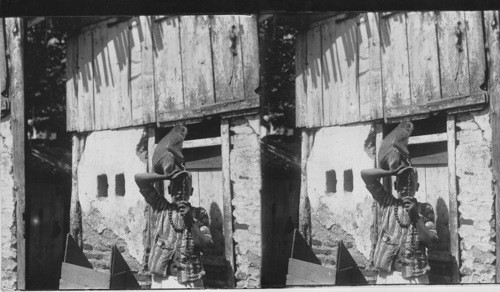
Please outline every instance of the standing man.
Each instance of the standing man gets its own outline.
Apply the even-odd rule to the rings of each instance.
[[[419,203],[414,197],[419,188],[417,171],[413,167],[403,164],[394,170],[374,169],[361,170],[361,175],[367,188],[378,203],[382,219],[378,226],[379,234],[373,258],[375,268],[379,270],[376,284],[429,284],[428,274],[430,267],[428,263],[426,249],[433,243],[437,241],[434,212],[432,206],[427,203]],[[395,188],[397,192],[398,198],[393,197],[384,187],[378,179],[396,174]]]
[[[171,132],[160,141],[154,151],[153,158],[153,165],[154,173],[144,173],[135,175],[135,180],[142,194],[158,215],[148,263],[148,267],[152,275],[152,288],[170,289],[181,288],[204,288],[203,279],[205,273],[202,267],[200,253],[202,249],[210,248],[214,245],[211,236],[209,228],[209,218],[207,212],[202,208],[192,207],[188,201],[193,191],[191,174],[185,170],[184,161],[181,150],[186,131],[184,127],[176,126]],[[164,180],[170,180],[169,193],[171,197],[170,202],[156,190],[153,183]]]

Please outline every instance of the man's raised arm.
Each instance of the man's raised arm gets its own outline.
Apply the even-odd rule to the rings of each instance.
[[[162,196],[158,192],[154,187],[153,184],[155,182],[161,181],[165,179],[166,175],[162,175],[154,173],[141,173],[135,175],[135,180],[140,190],[140,192],[144,197],[147,203],[152,206],[154,210],[166,210],[170,203]]]

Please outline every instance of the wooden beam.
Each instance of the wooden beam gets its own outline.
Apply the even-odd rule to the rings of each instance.
[[[492,161],[493,183],[495,198],[496,240],[496,282],[500,284],[500,146],[500,59],[500,41],[499,37],[500,29],[500,13],[497,11],[486,11],[484,14],[484,24],[486,35],[487,45],[489,49],[488,68],[489,68],[488,89],[490,96],[490,106],[491,108],[490,117],[492,132]]]
[[[447,133],[436,133],[438,134],[433,134],[409,137],[409,141],[408,144],[421,144],[438,142],[447,141],[448,138]]]
[[[78,244],[80,248],[82,248],[83,242],[83,238],[82,217],[81,208],[79,200],[78,185],[78,168],[81,155],[82,144],[83,142],[79,133],[73,133],[72,136],[72,187],[71,191],[70,212],[70,233]]]
[[[372,206],[373,216],[373,232],[371,236],[372,251],[374,251],[378,238],[379,231],[378,228],[379,224],[378,220],[379,214],[379,207],[377,201],[373,200]],[[375,162],[374,166],[378,168],[379,166],[379,149],[381,144],[383,140],[383,124],[379,122],[380,123],[375,123],[375,131],[376,135],[375,142]],[[390,177],[388,178],[390,182]]]
[[[229,120],[223,119],[221,122],[221,135],[220,139],[221,145],[223,184],[223,219],[224,217],[223,231],[225,243],[225,253],[226,259],[229,264],[227,272],[228,288],[235,288],[235,282],[234,278],[235,268],[234,249],[233,242],[233,225],[232,202],[231,182],[230,173],[230,137]]]
[[[9,89],[8,96],[11,101],[11,127],[13,138],[13,181],[14,183],[13,192],[16,202],[16,221],[17,227],[16,231],[17,243],[17,290],[24,290],[26,287],[26,253],[25,230],[25,125],[25,117],[24,113],[25,107],[24,98],[24,50],[23,46],[24,30],[24,22],[22,18],[5,18],[6,25],[7,49],[9,53],[10,59]]]
[[[447,129],[448,151],[448,165],[449,211],[450,248],[453,260],[452,281],[455,284],[460,282],[459,266],[460,262],[460,251],[458,229],[458,213],[457,190],[456,167],[455,158],[456,160],[456,140],[455,117],[454,115],[447,115]]]
[[[311,245],[311,239],[310,212],[308,204],[307,174],[307,161],[309,156],[310,150],[310,137],[308,129],[303,129],[301,135],[302,140],[301,145],[301,185],[299,201],[299,231],[308,244]]]
[[[450,110],[463,109],[466,111],[477,110],[477,106],[481,104],[483,108],[487,105],[488,99],[488,95],[485,91],[477,94],[458,96],[440,99],[421,104],[416,104],[394,107],[384,109],[388,119],[389,118],[412,116],[416,113],[423,114],[421,113],[435,112],[443,110]]]
[[[209,138],[192,140],[185,140],[183,143],[183,149],[190,148],[196,148],[213,146],[217,146],[221,145],[221,137],[213,137]]]
[[[7,70],[7,65],[6,46],[4,32],[4,19],[0,19],[0,93],[3,93],[6,88],[7,76],[8,68]]]
[[[258,98],[253,98],[251,99],[235,100],[227,102],[223,102],[207,105],[202,106],[195,108],[190,108],[181,110],[177,110],[169,112],[157,112],[157,119],[158,123],[161,123],[175,121],[190,119],[204,117],[219,114],[237,111],[244,111],[255,108],[259,108],[260,102]]]

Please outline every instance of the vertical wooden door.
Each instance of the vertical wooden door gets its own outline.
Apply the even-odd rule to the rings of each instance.
[[[427,202],[433,207],[435,215],[435,222],[439,240],[435,245],[429,247],[428,252],[429,262],[431,267],[430,280],[432,284],[438,284],[451,283],[452,279],[452,264],[453,264],[450,247],[449,214],[450,216],[448,181],[448,165],[420,165],[416,167],[418,172],[420,186],[415,198],[420,202]]]
[[[205,283],[207,287],[220,288],[225,287],[227,282],[227,266],[225,254],[225,244],[223,230],[223,196],[222,169],[200,169],[198,170],[190,170],[193,177],[193,195],[190,200],[193,206],[205,208],[210,218],[210,229],[215,247],[203,254],[203,261],[206,272],[207,273]]]

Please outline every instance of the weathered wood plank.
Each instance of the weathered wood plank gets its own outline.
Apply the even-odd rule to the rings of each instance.
[[[295,50],[296,62],[295,66],[296,70],[295,85],[296,103],[296,123],[297,127],[303,127],[307,125],[306,119],[307,119],[307,53],[307,34],[304,32],[302,32],[297,34],[296,41],[296,52]],[[329,54],[324,56],[326,57],[330,55]]]
[[[242,43],[241,47],[243,59],[243,71],[244,97],[246,99],[258,99],[259,97],[255,91],[259,86],[260,70],[259,47],[258,36],[257,15],[239,15],[240,27],[240,31]]]
[[[440,67],[441,85],[441,90],[442,98],[447,98],[459,95],[465,95],[470,94],[469,75],[467,55],[468,53],[466,37],[464,11],[442,11],[437,16],[437,22],[438,40]]]
[[[133,19],[131,23],[129,38],[130,38],[130,75],[129,77],[132,107],[132,124],[139,125],[150,123],[155,121],[155,104],[153,86],[154,88],[152,44],[150,27],[151,25],[150,17],[141,16]]]
[[[222,212],[224,208],[223,189],[223,174],[221,170],[215,170],[207,170],[199,171],[199,182],[200,186],[204,186],[200,190],[200,201],[199,206],[204,208],[210,215],[210,227],[211,233],[215,246],[210,253],[212,259],[219,258],[219,262],[225,263],[221,266],[226,266],[225,261],[226,257],[224,252],[230,252],[230,249],[225,249],[226,233],[224,233],[224,228],[225,218]],[[232,233],[227,236],[232,238]]]
[[[192,140],[185,140],[183,143],[183,149],[204,147],[215,146],[221,145],[221,138],[219,137],[213,137],[209,138]]]
[[[439,133],[435,134],[431,134],[418,136],[413,136],[409,137],[408,145],[417,144],[421,144],[438,142],[447,141],[447,137],[446,133]]]
[[[481,11],[465,11],[465,21],[466,35],[468,58],[469,75],[470,85],[470,93],[472,94],[484,91],[479,87],[486,81],[485,77],[486,69],[485,42],[483,34],[483,19]]]
[[[415,195],[415,199],[416,198],[418,202],[428,202],[427,191],[427,187],[426,189],[427,183],[427,177],[426,166],[416,166],[417,171],[418,175],[419,188]],[[395,189],[394,192],[396,192]]]
[[[184,88],[184,94],[185,108],[196,108],[203,105],[210,104],[215,102],[214,91],[212,60],[209,25],[210,27],[210,21],[209,16],[180,16],[182,73]]]
[[[336,58],[336,31],[335,18],[331,18],[329,22],[324,23],[321,27],[322,37],[322,55],[323,61],[322,76],[323,98],[323,125],[326,126],[337,125],[339,112],[338,106],[338,101],[339,97],[338,92],[338,84],[340,77],[338,70],[338,61]],[[296,55],[297,59],[298,55]]]
[[[408,55],[409,53],[409,69],[411,76],[410,87],[411,85],[411,104],[421,104],[428,101],[440,99],[439,68],[438,52],[435,19],[436,17],[434,12],[409,12],[407,15]]]
[[[288,271],[288,275],[299,278],[319,284],[331,284],[331,285],[335,284],[335,270],[323,267],[323,266],[299,260],[293,258],[289,258]]]
[[[156,122],[156,105],[154,91],[154,79],[153,56],[152,31],[152,21],[151,16],[139,16],[140,26],[140,32],[142,37],[141,41],[142,63],[142,120],[144,124],[152,123]]]
[[[300,278],[294,276],[288,275],[286,277],[286,285],[289,286],[306,286],[310,285],[311,286],[315,286],[319,284],[317,283]]]
[[[366,121],[381,118],[383,113],[382,106],[381,79],[381,70],[380,41],[378,29],[378,21],[376,13],[367,13],[359,17],[358,23],[357,36],[358,52],[357,85],[359,96],[359,110],[360,114],[359,121]]]
[[[321,48],[321,27],[317,27],[307,31],[307,85],[308,83],[307,92],[307,127],[317,127],[322,126],[323,115],[322,102],[323,97],[322,94],[322,66],[321,57],[322,53]]]
[[[8,83],[9,87],[8,96],[11,102],[10,119],[10,128],[12,132],[13,139],[12,154],[13,176],[13,196],[15,200],[16,235],[17,267],[17,290],[24,290],[26,287],[26,241],[25,236],[26,232],[25,228],[26,224],[25,219],[25,199],[26,194],[25,181],[25,139],[26,135],[25,126],[25,108],[24,59],[24,50],[23,46],[24,32],[24,22],[22,18],[5,18],[5,31],[7,43],[6,49],[10,57],[9,67],[10,71]]]
[[[62,290],[68,290],[85,289],[89,289],[89,287],[87,286],[75,283],[62,279],[60,279],[59,285],[59,289]]]
[[[178,17],[171,17],[155,23],[153,36],[154,44],[154,70],[155,96],[157,104],[157,115],[158,121],[169,121],[175,119],[167,112],[174,112],[178,110],[184,109],[182,66],[180,40],[180,26]]]
[[[78,36],[78,68],[79,72],[78,95],[78,130],[81,132],[86,131],[90,131],[94,129],[94,107],[93,103],[94,97],[93,84],[94,80],[92,64],[93,54],[91,49],[92,45],[92,31],[86,31]]]
[[[239,17],[234,15],[220,15],[211,18],[211,32],[212,52],[215,88],[215,98],[216,102],[237,99],[244,99],[243,70],[243,65],[241,33],[239,22]]]
[[[134,17],[129,23],[129,43],[130,59],[129,80],[131,104],[131,114],[132,124],[135,125],[142,124],[143,122],[142,102],[143,98],[142,87],[143,86],[142,79],[142,64],[143,60],[142,57],[141,34],[140,29],[141,31],[140,23],[138,17]]]
[[[448,207],[449,203],[449,197],[448,184],[442,184],[448,177],[448,167],[444,166],[433,166],[426,168],[426,175],[427,203],[431,204],[434,210],[436,221],[436,227],[438,234],[438,242],[433,246],[433,250],[438,250],[444,253],[449,252],[450,242],[450,232],[448,227],[450,218],[449,217]]]
[[[376,102],[377,96],[370,92],[370,66],[371,58],[370,51],[371,39],[373,35],[367,13],[358,17],[358,21],[357,36],[356,35],[358,51],[357,58],[358,66],[356,74],[358,87],[360,114],[360,120],[370,120],[372,103]],[[377,98],[381,99],[381,96]]]
[[[82,149],[81,145],[82,145],[84,139],[80,139],[80,135],[76,132],[72,132],[72,181],[71,192],[69,224],[69,232],[81,247],[83,245],[82,232],[82,216],[80,207],[78,187],[78,168],[80,160]],[[69,244],[66,244],[66,249],[68,249]]]
[[[4,23],[3,18],[0,22],[0,77],[1,75],[0,82],[0,92],[3,92],[6,88],[6,84],[7,80],[6,78],[8,70],[7,66],[6,47],[4,30]],[[68,38],[68,41],[72,40]]]
[[[310,151],[309,143],[310,135],[308,129],[302,129],[301,134],[301,179],[299,201],[299,224],[298,229],[303,238],[309,246],[312,242],[311,234],[310,215],[310,209],[307,205],[308,200],[307,175],[307,162],[309,157]],[[291,256],[293,256],[294,247],[292,247],[292,252]]]
[[[359,92],[357,80],[358,52],[357,36],[358,32],[357,18],[350,18],[337,24],[337,46],[339,59],[340,75],[342,76],[339,94],[339,98],[343,101],[343,108],[341,108],[343,120],[340,123],[350,123],[359,121]]]
[[[187,108],[183,110],[172,111],[168,112],[158,112],[158,121],[167,121],[166,118],[170,118],[171,120],[188,119],[203,117],[212,115],[217,114],[221,114],[240,111],[249,111],[252,109],[257,109],[260,103],[258,99],[245,99],[243,100],[222,102],[220,103],[210,104],[205,106],[201,106],[197,108]]]
[[[427,104],[415,105],[411,105],[393,108],[384,109],[388,117],[400,117],[413,115],[417,112],[419,113],[434,112],[442,110],[454,110],[463,108],[466,109],[471,107],[475,109],[478,107],[487,105],[488,97],[486,93],[478,93],[478,94],[446,98],[429,102]]]
[[[93,57],[94,95],[95,122],[94,129],[97,130],[108,128],[109,102],[109,70],[107,61],[108,59],[108,55],[106,47],[107,41],[107,22],[99,23],[99,26],[92,31],[93,35],[93,45],[92,49],[94,58]]]
[[[78,85],[79,81],[78,68],[78,37],[71,37],[67,39],[66,58],[66,113],[67,117],[66,124],[67,131],[74,131],[78,129]]]
[[[110,128],[117,128],[131,125],[131,101],[129,93],[129,68],[130,64],[129,53],[129,33],[128,22],[121,23],[108,27],[108,46],[110,70],[112,79],[112,88],[110,91],[110,101],[111,105],[110,110]]]
[[[98,289],[109,289],[110,279],[110,274],[105,273],[101,272],[95,271],[91,269],[67,263],[62,263],[61,272],[61,279],[78,284],[86,286],[91,288]]]
[[[489,57],[488,61],[489,73],[488,79],[489,81],[490,109],[490,119],[492,131],[492,145],[500,145],[500,40],[498,36],[500,33],[500,27],[499,23],[500,15],[499,11],[486,11],[484,14],[484,23],[486,40],[489,50]],[[500,147],[492,147],[492,170],[494,182],[493,185],[496,194],[495,203],[495,218],[497,223],[495,228],[497,236],[496,245],[496,282],[500,284],[500,240],[498,240],[498,234],[500,234],[500,203],[500,175]]]
[[[370,92],[372,96],[372,101],[370,109],[370,114],[369,118],[373,120],[383,118],[383,108],[382,85],[382,81],[381,46],[379,29],[380,23],[379,15],[375,13],[369,13],[367,14],[370,27],[370,30],[372,34],[370,42]],[[363,120],[363,117],[360,116],[360,119]]]
[[[455,115],[447,115],[448,155],[448,181],[449,203],[449,221],[450,243],[450,250],[454,261],[453,278],[453,283],[458,283],[460,280],[459,267],[457,266],[460,262],[460,251],[458,229],[458,210],[457,193],[456,160],[456,134]]]
[[[381,33],[382,53],[382,58],[383,94],[385,103],[384,106],[384,116],[390,117],[387,112],[388,109],[396,107],[409,105],[411,104],[410,95],[410,76],[408,62],[408,54],[406,28],[406,13],[398,13],[382,19],[380,29]]]
[[[235,287],[235,281],[234,277],[235,269],[234,248],[233,243],[233,224],[231,181],[230,164],[230,127],[228,118],[221,120],[221,145],[222,167],[222,184],[223,212],[224,221],[223,230],[225,241],[225,256],[228,263],[227,276],[229,289]]]
[[[190,199],[191,204],[194,206],[200,206],[200,186],[202,187],[199,182],[199,171],[195,171],[190,169],[190,170],[192,174],[192,181],[193,193]]]

